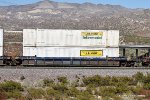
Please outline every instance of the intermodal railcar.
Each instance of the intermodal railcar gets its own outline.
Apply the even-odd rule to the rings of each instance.
[[[127,57],[121,56],[120,57],[119,42],[119,30],[75,30],[53,29],[23,29],[23,31],[4,31],[2,28],[0,31],[0,63],[1,65],[26,66],[136,66],[137,60],[138,59],[132,59],[128,60]],[[139,59],[143,65],[149,66],[150,64],[149,60],[143,60],[149,58],[149,54],[148,56]]]

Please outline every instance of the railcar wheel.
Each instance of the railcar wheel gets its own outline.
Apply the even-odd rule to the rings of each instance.
[[[134,63],[133,67],[139,67],[139,63]]]
[[[122,67],[126,67],[127,65],[127,63],[121,63],[120,67],[121,66]]]

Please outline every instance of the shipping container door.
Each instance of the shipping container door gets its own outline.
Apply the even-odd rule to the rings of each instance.
[[[0,56],[3,56],[3,29],[0,29]]]
[[[36,46],[36,30],[34,29],[24,29],[23,32],[23,46],[27,47],[28,46]]]
[[[107,56],[110,57],[119,57],[119,48],[107,48]]]
[[[0,29],[0,47],[4,46],[3,45],[3,29]]]
[[[110,30],[108,31],[107,40],[107,46],[110,47],[119,47],[119,31],[114,30]]]
[[[24,47],[23,50],[23,56],[35,56],[36,54],[36,48],[34,47]]]
[[[45,40],[46,42],[46,30],[42,29],[37,29],[36,38],[36,46],[41,46],[39,47],[43,46],[47,45],[46,44]]]

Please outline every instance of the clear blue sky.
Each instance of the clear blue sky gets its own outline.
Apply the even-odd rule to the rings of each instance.
[[[88,2],[98,4],[98,3],[105,4],[106,4],[121,5],[125,7],[132,8],[150,8],[150,0],[53,0],[51,1],[62,2],[66,2],[77,3],[81,3]],[[17,5],[24,4],[28,4],[40,1],[43,1],[41,0],[0,0],[0,5],[14,5],[19,4]]]

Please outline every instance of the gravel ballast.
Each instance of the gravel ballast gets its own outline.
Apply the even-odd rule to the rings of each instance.
[[[21,82],[25,83],[27,85],[33,85],[37,84],[37,83],[42,81],[42,80],[47,78],[54,79],[58,77],[59,76],[65,76],[71,81],[75,80],[76,79],[76,75],[80,76],[78,77],[89,76],[97,75],[106,76],[106,75],[113,76],[131,76],[137,73],[138,72],[142,72],[144,74],[150,73],[150,69],[2,69],[4,68],[0,69],[0,80],[1,82],[5,80],[21,81],[20,79],[21,76],[24,76],[25,78],[26,79]]]

